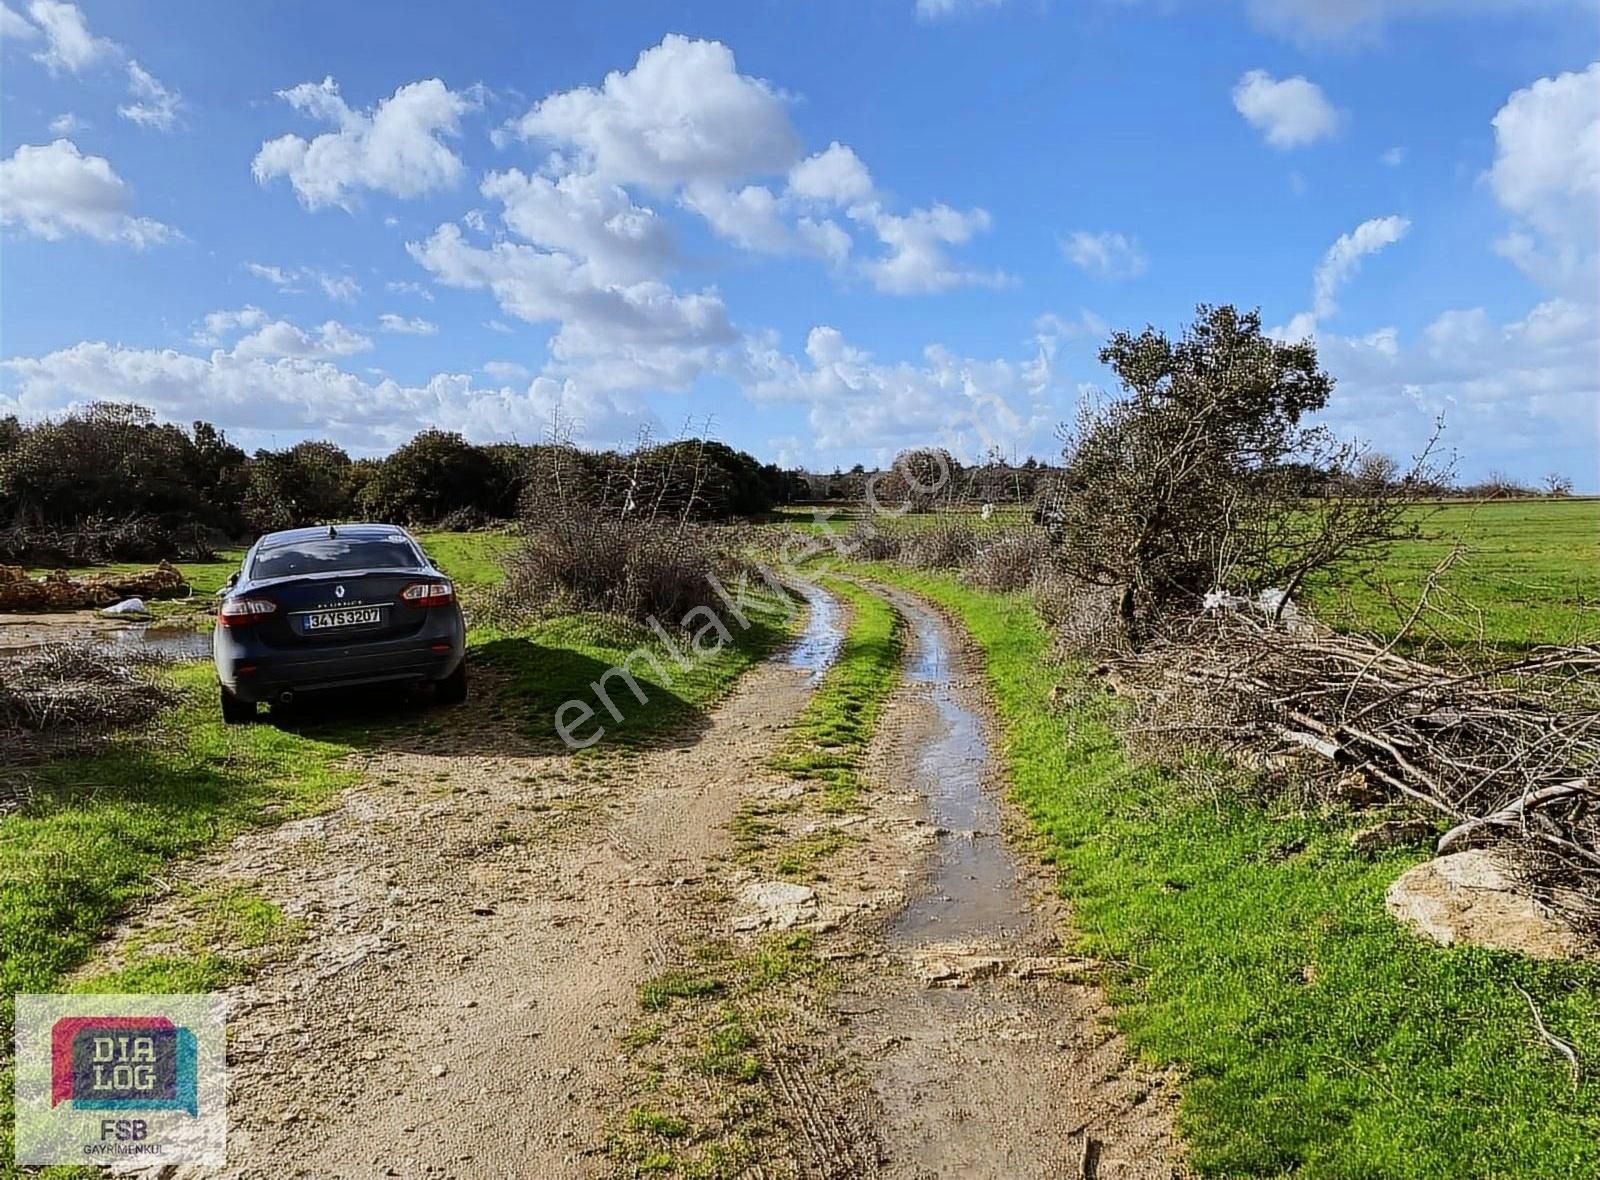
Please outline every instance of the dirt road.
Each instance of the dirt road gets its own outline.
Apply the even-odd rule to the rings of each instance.
[[[845,622],[839,603],[820,597],[796,654],[754,670],[686,744],[579,759],[531,750],[492,717],[492,683],[435,736],[408,738],[359,756],[364,782],[327,815],[246,834],[189,874],[201,887],[241,883],[303,922],[304,940],[239,991],[230,1026],[230,1176],[572,1177],[610,1175],[625,1167],[607,1149],[608,1129],[636,1086],[621,1039],[639,1020],[638,986],[706,940],[750,930],[751,869],[731,854],[730,822],[754,801],[792,792],[766,763],[813,688]],[[768,1030],[775,1043],[767,1086],[777,1130],[748,1174],[766,1176],[1168,1177],[1174,1174],[1170,1088],[1130,1070],[1094,987],[1069,981],[1081,965],[1061,956],[1054,933],[1062,916],[1042,898],[1041,882],[1007,850],[977,670],[943,621],[914,599],[893,596],[913,631],[906,674],[874,743],[865,811],[840,819],[789,806],[780,828],[849,824],[856,840],[837,853],[808,903],[781,924],[810,928],[837,981],[824,1012]],[[138,916],[102,956],[101,966],[146,932],[182,920],[168,902]]]

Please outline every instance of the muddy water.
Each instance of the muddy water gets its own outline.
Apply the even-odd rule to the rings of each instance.
[[[998,803],[985,786],[990,756],[979,719],[955,687],[944,631],[932,611],[910,598],[896,596],[895,603],[914,633],[905,677],[930,699],[935,713],[915,754],[914,781],[925,797],[930,820],[940,831],[926,890],[911,901],[888,931],[890,945],[902,949],[934,942],[988,942],[1029,926],[1030,918],[1015,864],[1000,836],[1001,818]]]
[[[211,655],[211,633],[184,624],[156,622],[125,623],[90,610],[42,614],[0,613],[0,652],[12,652],[47,644],[85,642],[117,652],[143,652],[179,661],[206,659]]]
[[[787,657],[788,666],[810,670],[809,684],[817,684],[835,661],[843,644],[844,635],[841,623],[841,614],[837,600],[814,583],[802,583],[797,587],[807,600],[809,609],[804,630]]]

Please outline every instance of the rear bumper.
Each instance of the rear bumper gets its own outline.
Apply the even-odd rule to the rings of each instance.
[[[378,642],[296,650],[267,646],[245,629],[216,628],[214,643],[214,663],[220,684],[243,702],[277,701],[285,692],[298,693],[373,684],[443,680],[454,672],[464,659],[464,627],[447,619],[427,624],[412,636]]]

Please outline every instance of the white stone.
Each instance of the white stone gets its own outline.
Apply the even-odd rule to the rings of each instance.
[[[1591,956],[1595,948],[1591,942],[1517,887],[1501,859],[1488,850],[1473,849],[1424,862],[1407,871],[1391,885],[1386,895],[1386,908],[1394,917],[1436,942],[1447,946],[1459,943],[1517,952],[1539,959],[1559,959]]]

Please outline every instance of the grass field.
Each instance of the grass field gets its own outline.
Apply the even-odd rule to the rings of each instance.
[[[1316,587],[1311,605],[1332,623],[1391,636],[1414,605],[1430,572],[1458,546],[1462,556],[1442,577],[1417,637],[1425,641],[1431,631],[1453,643],[1482,641],[1503,650],[1520,650],[1542,644],[1590,642],[1600,639],[1600,500],[1546,500],[1434,505],[1416,513],[1423,537],[1400,543],[1370,579]],[[1379,588],[1387,584],[1393,599]]]
[[[1408,615],[1431,571],[1458,546],[1463,551],[1430,596],[1431,606],[1414,627],[1416,647],[1432,642],[1481,643],[1502,651],[1518,651],[1542,644],[1592,642],[1600,638],[1600,498],[1485,502],[1446,502],[1419,507],[1413,518],[1422,535],[1399,543],[1375,569],[1310,587],[1308,601],[1317,614],[1334,625],[1389,637]],[[869,518],[880,529],[924,529],[957,522],[978,528],[1023,527],[1029,522],[1024,509],[1000,505],[990,521],[984,523],[974,511]],[[856,506],[828,505],[820,522],[811,508],[786,508],[777,517],[788,529],[811,533],[840,533],[867,519]]]
[[[1072,907],[1078,948],[1109,963],[1108,990],[1134,1051],[1151,1063],[1179,1067],[1185,1079],[1180,1124],[1197,1171],[1214,1177],[1399,1178],[1567,1178],[1600,1174],[1600,1077],[1571,1084],[1564,1062],[1539,1041],[1517,983],[1533,996],[1551,1030],[1574,1044],[1582,1061],[1600,1060],[1600,970],[1466,948],[1440,949],[1401,929],[1383,910],[1383,891],[1400,870],[1428,855],[1421,846],[1365,859],[1350,849],[1353,815],[1260,805],[1228,784],[1229,769],[1216,764],[1187,777],[1132,763],[1116,737],[1116,705],[1079,667],[1052,664],[1049,635],[1025,598],[975,591],[951,579],[880,567],[872,575],[907,586],[948,608],[963,622],[983,651],[1003,731],[1001,746],[1014,797],[1043,839]],[[1066,690],[1063,708],[1048,704],[1057,685]]]

